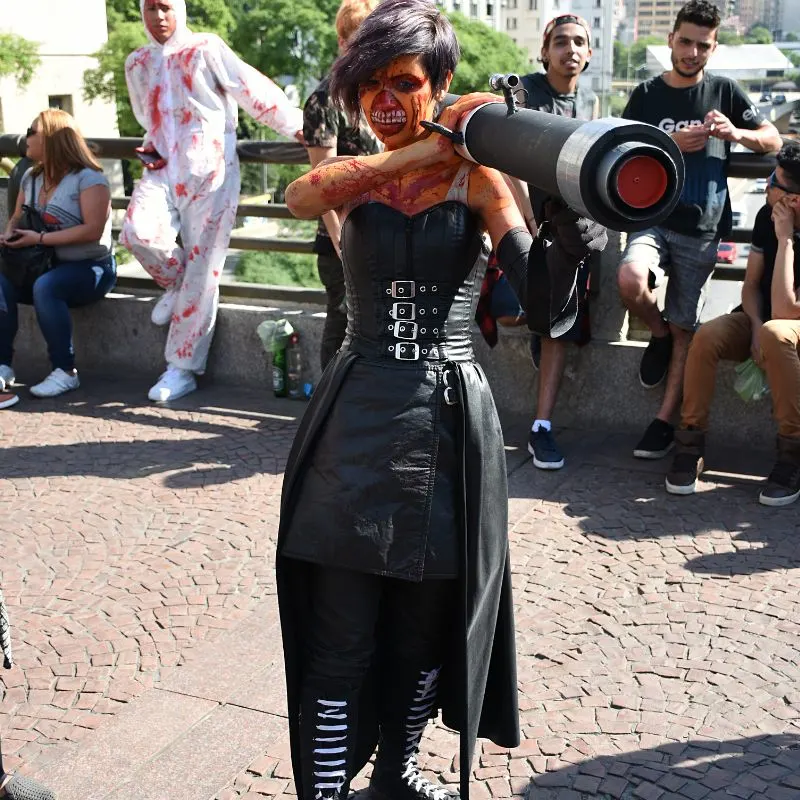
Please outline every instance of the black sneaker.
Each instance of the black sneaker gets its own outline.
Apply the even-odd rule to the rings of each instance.
[[[705,436],[704,432],[697,430],[677,430],[675,434],[676,451],[671,468],[665,479],[665,486],[668,493],[678,495],[687,495],[696,492],[698,479],[704,468],[704,458]]]
[[[633,452],[634,457],[646,459],[658,459],[667,455],[674,445],[674,426],[656,418],[649,425]]]
[[[661,337],[651,336],[650,340],[641,360],[639,372],[640,382],[644,388],[649,389],[657,387],[666,378],[672,353],[672,337],[670,333],[665,336]]]
[[[795,502],[800,496],[800,465],[787,461],[778,460],[770,474],[766,486],[759,495],[759,502],[763,505],[774,507],[786,506]]]
[[[533,367],[536,372],[540,369],[541,355],[541,337],[537,334],[531,333],[529,347]]]
[[[533,457],[533,462],[536,467],[546,470],[556,470],[564,467],[564,459],[555,441],[552,431],[540,427],[537,431],[531,431],[528,446],[528,451]]]

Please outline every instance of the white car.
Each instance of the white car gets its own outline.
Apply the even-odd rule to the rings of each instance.
[[[762,193],[766,191],[767,187],[767,178],[757,178],[753,185],[752,192],[757,193]]]

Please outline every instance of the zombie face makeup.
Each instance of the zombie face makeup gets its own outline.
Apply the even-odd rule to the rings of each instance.
[[[362,110],[372,129],[389,151],[407,145],[427,134],[421,126],[421,122],[432,118],[436,100],[433,94],[430,80],[424,70],[419,54],[399,57],[374,73],[371,78],[359,85],[359,96]]]
[[[152,37],[161,44],[166,43],[172,36],[176,30],[177,22],[172,0],[145,0],[143,10],[143,17],[145,26]]]

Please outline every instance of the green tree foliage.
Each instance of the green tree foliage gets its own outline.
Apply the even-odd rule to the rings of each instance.
[[[31,80],[37,67],[40,63],[38,44],[27,40],[14,34],[0,33],[0,77],[14,76],[20,86],[26,86]]]
[[[734,31],[726,30],[720,30],[718,33],[718,43],[724,45],[738,45],[743,44],[745,40]]]
[[[321,288],[316,265],[316,257],[311,255],[272,251],[247,251],[241,257],[237,264],[235,272],[238,281],[253,283],[290,286]]]
[[[326,73],[337,54],[337,42],[334,21],[340,0],[235,0],[234,9],[237,20],[231,43],[244,60],[270,77],[291,76],[298,86],[312,86]]]
[[[662,46],[668,43],[666,39],[656,36],[646,36],[638,39],[629,47],[618,41],[614,41],[614,77],[621,79],[637,80],[640,76],[641,68],[646,64],[646,51],[648,46]]]
[[[762,25],[754,25],[747,33],[744,39],[745,43],[764,44],[771,44],[773,41],[772,35],[768,29]]]
[[[493,30],[483,23],[471,20],[460,13],[455,12],[448,15],[456,32],[461,49],[461,59],[455,73],[450,91],[456,94],[462,94],[475,91],[489,91],[488,79],[491,74],[500,72],[505,73],[513,72],[525,74],[531,71],[532,66],[526,52],[515,44],[508,35]]]
[[[800,52],[791,50],[782,50],[781,52],[791,61],[794,66],[800,67]]]
[[[139,11],[139,4],[133,0],[107,0],[107,10],[109,37],[102,49],[95,55],[99,65],[84,72],[84,94],[88,100],[100,99],[112,102],[116,101],[118,125],[121,136],[137,136],[143,133],[132,112],[125,79],[124,66],[127,56],[138,47],[146,43],[147,39]],[[234,20],[225,0],[187,0],[187,18],[193,30],[214,32],[227,39]]]

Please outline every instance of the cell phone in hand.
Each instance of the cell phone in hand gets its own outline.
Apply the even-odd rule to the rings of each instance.
[[[158,161],[163,160],[161,155],[156,151],[150,151],[144,152],[140,151],[136,151],[136,157],[145,165],[156,163]]]

